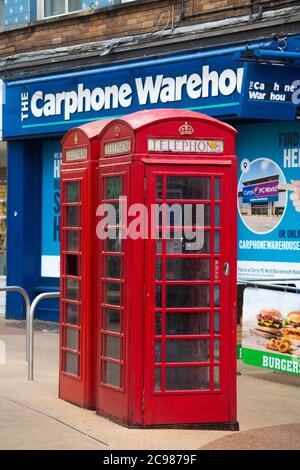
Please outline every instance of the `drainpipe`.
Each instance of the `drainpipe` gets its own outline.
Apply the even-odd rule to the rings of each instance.
[[[180,20],[184,20],[185,18],[185,0],[180,0]]]

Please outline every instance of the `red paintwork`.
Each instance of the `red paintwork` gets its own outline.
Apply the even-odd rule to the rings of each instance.
[[[221,390],[214,390],[212,385],[210,391],[155,391],[153,370],[155,333],[154,314],[155,290],[155,240],[125,240],[123,249],[124,275],[121,282],[124,290],[123,310],[124,320],[124,332],[111,334],[124,342],[122,361],[111,360],[111,364],[120,364],[124,369],[123,383],[120,389],[103,383],[103,338],[107,331],[100,313],[101,306],[105,305],[103,259],[104,241],[97,241],[97,318],[97,342],[96,406],[97,412],[130,426],[181,425],[208,423],[225,423],[234,427],[236,420],[236,200],[236,182],[237,166],[235,152],[235,140],[236,130],[230,126],[200,113],[171,109],[142,111],[110,122],[99,132],[100,154],[98,170],[98,187],[97,204],[102,203],[106,177],[121,175],[124,180],[123,194],[128,197],[128,206],[133,203],[146,203],[147,208],[156,199],[155,179],[157,175],[164,177],[168,175],[208,176],[213,184],[215,176],[221,178],[222,199],[219,203],[221,207],[221,224],[222,237],[220,254],[209,254],[211,268],[215,276],[210,278],[211,292],[215,281],[221,285],[221,317],[221,335],[214,335],[216,339],[221,339]],[[224,139],[224,154],[199,154],[155,152],[148,153],[147,140],[154,137],[177,139]],[[105,145],[109,142],[127,140],[131,141],[131,151],[123,155],[105,156]],[[194,128],[193,135],[181,136],[178,129],[186,122]],[[231,263],[230,275],[225,278],[223,271],[225,261]],[[209,319],[213,318],[213,303],[204,311],[211,311]],[[213,356],[213,340],[210,344],[210,360]],[[210,379],[214,372],[210,367]],[[161,340],[166,338],[162,332]],[[175,285],[181,282],[173,281]]]
[[[95,298],[96,285],[95,280],[95,267],[94,257],[96,236],[94,231],[90,228],[95,226],[96,198],[96,167],[100,152],[98,134],[111,120],[103,120],[87,124],[71,130],[62,138],[62,146],[63,158],[61,170],[61,286],[60,315],[60,359],[59,396],[63,399],[85,408],[95,409],[95,370],[96,364],[95,341],[95,330],[94,326],[96,321]],[[81,287],[79,302],[81,311],[81,320],[78,327],[72,327],[79,332],[79,342],[78,355],[80,359],[80,373],[78,377],[63,371],[64,367],[65,315],[65,286],[66,270],[64,253],[66,249],[66,215],[65,211],[66,197],[65,184],[69,181],[79,181],[81,185],[81,191],[80,202],[82,206],[81,215],[81,246],[80,255],[82,264],[79,276]],[[66,161],[66,150],[87,147],[87,158],[79,161]]]

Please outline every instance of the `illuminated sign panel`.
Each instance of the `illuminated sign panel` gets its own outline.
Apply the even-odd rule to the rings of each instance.
[[[197,140],[163,139],[148,139],[148,152],[170,152],[183,153],[181,152],[190,153],[224,153],[224,142],[220,140]]]
[[[104,146],[104,152],[105,156],[111,156],[123,154],[130,153],[131,147],[131,142],[129,138],[125,140],[118,141],[106,143]]]
[[[77,148],[67,149],[66,152],[66,161],[74,161],[78,160],[87,159],[87,147],[80,147],[82,148]]]

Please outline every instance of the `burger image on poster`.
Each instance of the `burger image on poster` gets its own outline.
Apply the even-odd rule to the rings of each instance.
[[[300,298],[299,294],[271,290],[259,288],[246,288],[244,292],[243,313],[243,348],[265,351],[272,350],[281,353],[300,357]]]
[[[257,234],[266,234],[274,230],[281,221],[287,207],[286,180],[281,168],[271,159],[262,157],[256,159],[251,162],[247,159],[242,160],[241,165],[241,174],[238,185],[238,210],[242,221],[249,230]]]

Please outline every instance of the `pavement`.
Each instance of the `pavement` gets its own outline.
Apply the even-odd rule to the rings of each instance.
[[[32,383],[27,380],[27,365],[25,361],[25,334],[24,323],[0,319],[0,450],[15,450],[76,450],[154,450],[261,449],[300,449],[300,415],[299,396],[300,382],[298,377],[248,366],[238,361],[238,369],[241,374],[237,376],[238,388],[238,417],[240,425],[240,432],[222,431],[207,431],[191,429],[128,429],[99,416],[93,411],[82,409],[58,399],[58,334],[55,325],[37,321],[35,335],[35,379]],[[6,362],[4,358],[4,347],[6,351]]]

